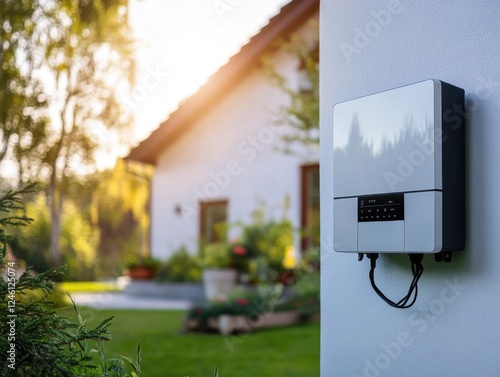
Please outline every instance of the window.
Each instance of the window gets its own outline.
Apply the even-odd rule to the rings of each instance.
[[[302,252],[313,246],[319,246],[320,236],[319,231],[320,227],[319,200],[319,164],[312,164],[310,165],[301,166],[301,225],[303,230],[303,234],[301,244]]]
[[[220,200],[222,201],[200,202],[200,240],[210,243],[226,240],[226,229],[225,224],[227,221],[227,212],[228,200]]]

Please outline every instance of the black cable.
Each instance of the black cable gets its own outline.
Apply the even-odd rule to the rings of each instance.
[[[374,277],[374,273],[376,266],[376,261],[378,258],[378,253],[369,253],[367,255],[370,260],[370,269],[369,276],[372,287],[379,296],[388,304],[393,307],[403,309],[411,307],[416,301],[418,293],[418,282],[423,273],[424,268],[422,264],[423,254],[409,254],[413,278],[407,293],[402,299],[397,302],[395,302],[385,296],[377,286]]]

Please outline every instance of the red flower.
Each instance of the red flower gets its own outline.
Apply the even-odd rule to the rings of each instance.
[[[233,249],[233,253],[240,256],[245,256],[247,253],[247,251],[245,247],[241,246],[235,246]]]
[[[196,306],[193,310],[194,313],[197,314],[201,314],[202,311],[201,308],[197,307]]]
[[[248,300],[243,298],[238,298],[240,299],[236,299],[235,302],[238,305],[246,305],[248,304]]]

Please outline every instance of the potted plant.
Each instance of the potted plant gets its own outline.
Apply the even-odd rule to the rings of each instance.
[[[264,208],[260,208],[252,213],[253,221],[249,224],[243,224],[242,229],[242,240],[246,248],[248,256],[252,261],[250,280],[256,280],[260,282],[266,281],[270,282],[275,281],[282,283],[293,280],[291,277],[291,271],[295,262],[293,245],[294,241],[293,234],[293,227],[290,221],[285,217],[278,220],[270,219],[266,218]]]
[[[231,245],[225,242],[207,244],[203,249],[203,279],[205,295],[208,300],[213,300],[222,296],[227,296],[236,285],[237,277],[237,271],[234,265],[232,255]]]
[[[197,255],[192,255],[183,245],[170,256],[168,260],[162,262],[158,270],[155,275],[155,282],[147,284],[141,281],[130,284],[124,289],[127,294],[144,296],[163,297],[171,299],[188,299],[196,301],[203,300],[205,297],[202,281],[202,270],[201,263]]]
[[[149,280],[154,278],[156,273],[160,266],[161,262],[155,258],[149,257],[140,257],[131,261],[126,264],[126,275],[133,279],[144,279]]]
[[[197,283],[201,281],[202,270],[200,265],[199,256],[191,255],[185,247],[183,246],[173,252],[167,261],[162,263],[156,275],[156,282]]]

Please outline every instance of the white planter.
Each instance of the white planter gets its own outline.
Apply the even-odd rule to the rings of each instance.
[[[222,296],[226,296],[235,288],[237,279],[237,274],[236,270],[232,269],[204,269],[203,272],[203,280],[204,286],[205,296],[208,300],[212,300],[216,298]]]

